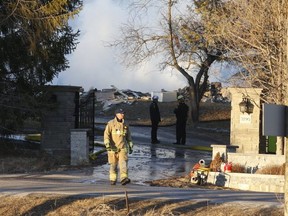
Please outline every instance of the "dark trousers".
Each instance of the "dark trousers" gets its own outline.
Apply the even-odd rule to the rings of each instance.
[[[176,124],[176,142],[180,144],[186,144],[186,122],[181,122],[177,121]]]
[[[152,125],[151,132],[151,142],[156,142],[158,140],[157,137],[158,124],[160,123],[157,122],[152,122],[151,127]]]

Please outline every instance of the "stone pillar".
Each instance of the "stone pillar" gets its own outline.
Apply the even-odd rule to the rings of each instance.
[[[72,129],[71,132],[71,165],[84,165],[88,163],[89,163],[89,140],[88,133],[89,129]]]
[[[237,148],[239,147],[237,146],[225,145],[213,144],[212,146],[211,144],[212,150],[212,160],[213,160],[218,152],[219,152],[220,156],[221,157],[223,161],[227,161],[228,159],[228,155],[226,154],[231,153],[235,153]]]
[[[263,144],[260,145],[260,137],[262,133],[261,131],[260,112],[260,95],[263,89],[251,88],[229,88],[231,95],[231,108],[232,106],[231,115],[230,142],[231,146],[238,146],[237,153],[252,153],[256,154],[265,152],[265,144],[263,149]],[[239,108],[239,104],[242,100],[243,96],[248,97],[254,106],[253,113],[249,114],[245,113],[241,113]]]
[[[42,129],[43,129],[41,137],[41,148],[52,155],[59,160],[60,164],[70,164],[70,130],[78,127],[79,117],[79,92],[81,91],[81,87],[71,86],[45,86],[44,90],[49,98],[51,103],[52,107],[47,110],[42,117]]]

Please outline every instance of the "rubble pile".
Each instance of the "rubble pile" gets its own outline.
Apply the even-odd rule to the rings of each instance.
[[[105,112],[114,106],[118,104],[125,104],[132,105],[136,101],[150,101],[153,95],[157,95],[160,99],[159,102],[166,102],[177,101],[177,95],[183,95],[186,100],[189,100],[190,95],[189,91],[189,87],[185,87],[171,92],[162,89],[158,92],[145,93],[128,89],[124,90],[119,89],[112,84],[110,88],[100,90],[94,89],[96,102],[96,108],[101,112]],[[201,101],[201,102],[224,103],[230,103],[230,96],[227,88],[222,88],[221,82],[212,82],[209,87]],[[83,96],[88,94],[87,93],[83,93]]]

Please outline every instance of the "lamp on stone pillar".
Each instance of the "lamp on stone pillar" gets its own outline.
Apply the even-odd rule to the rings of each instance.
[[[243,97],[241,102],[239,103],[240,113],[241,111],[244,115],[245,112],[249,114],[253,113],[254,106],[249,99],[250,98],[244,97]]]

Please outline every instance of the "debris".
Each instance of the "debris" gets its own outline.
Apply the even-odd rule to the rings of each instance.
[[[121,99],[115,99],[111,100],[107,100],[102,102],[103,104],[103,106],[102,111],[106,111],[108,110],[113,106],[117,104],[119,104],[125,102],[125,100]]]
[[[115,91],[121,94],[124,98],[125,100],[126,98],[126,100],[130,97],[122,91],[118,89],[118,88],[113,85],[110,86],[115,89]],[[132,97],[131,99],[133,99]]]

